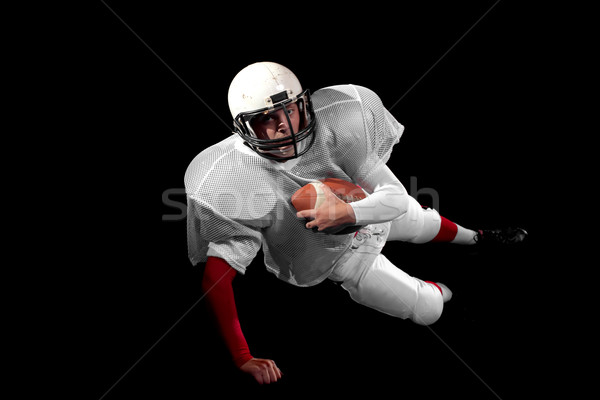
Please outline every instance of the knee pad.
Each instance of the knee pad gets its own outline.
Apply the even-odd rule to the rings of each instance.
[[[422,207],[420,211],[422,215],[423,223],[421,229],[416,236],[411,239],[410,242],[418,244],[426,243],[431,241],[438,233],[440,229],[441,223],[441,218],[439,214],[436,210],[430,208],[424,209]]]
[[[409,196],[408,199],[408,204],[407,211],[399,217],[392,221],[390,228],[390,233],[387,240],[411,241],[420,234],[423,229],[424,223],[424,217],[422,208],[416,200]]]
[[[418,298],[412,313],[411,318],[412,321],[420,325],[430,325],[437,321],[441,316],[443,309],[443,298],[439,290],[434,285],[424,282],[420,282],[418,293]]]
[[[441,218],[439,214],[436,210],[429,208],[424,209],[414,198],[409,197],[408,207],[407,212],[396,219],[392,221],[388,240],[395,240],[406,241],[418,244],[429,242],[438,234],[441,224]]]

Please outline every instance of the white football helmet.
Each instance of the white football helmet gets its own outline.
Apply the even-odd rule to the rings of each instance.
[[[234,124],[234,132],[238,133],[249,147],[263,157],[275,160],[286,160],[298,157],[307,152],[314,141],[314,131],[315,119],[309,89],[304,90],[296,76],[287,68],[279,64],[271,62],[259,62],[250,65],[241,70],[234,78],[230,85],[228,95],[228,101]]]

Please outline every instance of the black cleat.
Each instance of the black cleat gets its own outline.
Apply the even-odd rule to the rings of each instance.
[[[528,234],[524,229],[520,228],[504,228],[506,229],[486,230],[478,230],[475,239],[476,243],[485,245],[490,244],[513,244],[520,243],[524,241]]]

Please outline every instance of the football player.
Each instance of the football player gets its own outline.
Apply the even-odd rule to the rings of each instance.
[[[235,76],[229,88],[228,99],[235,133],[196,155],[186,171],[185,182],[188,207],[187,223],[189,258],[193,264],[206,263],[202,286],[223,337],[237,367],[250,374],[261,384],[275,382],[282,377],[275,361],[253,357],[241,329],[234,300],[232,281],[237,274],[243,274],[262,247],[265,267],[280,279],[297,286],[312,286],[328,278],[340,283],[354,301],[373,309],[423,325],[433,324],[440,317],[444,304],[453,294],[447,286],[410,276],[392,264],[380,251],[387,241],[400,240],[414,243],[443,242],[471,245],[485,241],[504,242],[521,242],[527,234],[522,228],[488,231],[467,229],[441,216],[434,209],[421,207],[386,165],[394,145],[398,143],[404,128],[386,109],[377,95],[367,88],[351,85],[326,87],[311,94],[287,67],[271,62],[259,62],[246,67]],[[297,212],[289,201],[293,193],[306,184],[325,178],[338,178],[360,185],[369,195],[363,200],[345,203],[325,187],[326,199],[318,208]],[[363,226],[359,231],[342,234],[325,234],[323,230],[349,225]]]

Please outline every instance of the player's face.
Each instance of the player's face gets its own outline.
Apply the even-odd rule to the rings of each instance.
[[[301,118],[297,103],[289,103],[286,107],[289,118],[289,122],[283,109],[279,109],[254,117],[251,122],[251,126],[259,139],[279,139],[291,136],[291,129],[295,133],[299,132]],[[293,145],[285,146],[278,149],[286,152],[281,156],[288,156],[294,152]],[[291,128],[289,123],[291,122]]]

